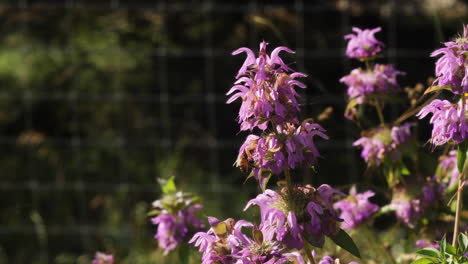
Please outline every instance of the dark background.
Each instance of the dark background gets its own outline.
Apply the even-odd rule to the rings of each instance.
[[[206,210],[202,215],[215,215],[221,218],[242,216],[241,208],[259,191],[254,180],[242,185],[245,175],[232,166],[239,147],[248,133],[240,133],[236,118],[240,102],[227,105],[225,95],[245,57],[229,55],[237,47],[247,46],[257,51],[260,40],[270,42],[269,51],[280,45],[286,45],[298,53],[282,56],[297,70],[310,75],[305,81],[308,87],[301,91],[302,117],[316,117],[328,106],[335,108],[331,118],[321,123],[331,140],[316,140],[322,157],[316,170],[296,171],[308,183],[342,186],[354,182],[363,182],[365,165],[351,144],[360,135],[356,126],[343,118],[346,88],[337,81],[358,64],[344,57],[345,42],[342,35],[350,33],[352,25],[366,28],[383,27],[377,37],[386,44],[382,62],[394,63],[398,69],[408,74],[400,79],[402,86],[413,86],[433,75],[435,59],[428,57],[432,51],[460,31],[468,16],[466,3],[454,0],[374,1],[333,0],[257,1],[29,1],[4,1],[0,6],[0,158],[1,177],[0,186],[0,263],[87,263],[96,250],[115,252],[122,263],[162,263],[160,251],[155,251],[154,230],[146,215],[150,203],[161,195],[155,178],[176,175],[179,187],[202,195]],[[397,117],[406,104],[387,107],[386,115]],[[429,134],[426,126],[419,135],[425,140]]]

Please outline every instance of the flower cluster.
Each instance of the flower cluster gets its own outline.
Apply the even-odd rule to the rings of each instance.
[[[354,26],[352,29],[356,34],[351,34],[345,35],[345,39],[349,40],[346,50],[346,54],[349,58],[353,58],[361,60],[365,60],[369,58],[377,55],[382,49],[383,43],[379,41],[375,38],[374,34],[381,31],[380,27],[373,29],[365,29],[363,30]]]
[[[316,255],[315,251],[312,251],[311,254],[314,258],[314,262],[320,264],[340,264],[340,259],[336,258],[336,259],[330,256],[325,256],[319,261],[316,260]],[[293,263],[302,264],[312,264],[307,260],[305,260],[299,252],[291,252],[284,255],[288,255],[293,262]],[[358,262],[354,261],[350,262],[348,263],[350,264],[359,264]]]
[[[355,229],[365,221],[371,218],[371,216],[379,210],[379,206],[370,202],[369,199],[375,195],[375,193],[369,190],[362,193],[357,193],[355,188],[352,188],[348,197],[335,203],[334,205],[335,209],[340,209],[340,218],[344,220],[341,227],[346,228]]]
[[[153,224],[157,225],[157,230],[155,237],[158,241],[159,247],[165,250],[165,255],[166,254],[177,247],[180,243],[188,239],[196,232],[203,229],[204,226],[200,219],[195,216],[195,212],[202,209],[201,205],[197,203],[197,199],[188,194],[181,192],[167,193],[162,199],[154,201],[152,205],[154,209],[151,214],[157,214],[157,216],[151,219]]]
[[[421,200],[417,199],[412,200],[411,198],[407,197],[406,192],[398,192],[396,196],[395,194],[388,208],[394,209],[397,219],[409,227],[413,229],[416,225],[416,223],[420,218],[422,214]]]
[[[365,103],[373,105],[380,111],[384,104],[384,99],[390,94],[401,91],[396,77],[405,74],[397,70],[391,64],[373,64],[377,54],[382,50],[383,44],[375,38],[374,34],[382,29],[380,27],[373,29],[366,29],[352,28],[356,34],[349,34],[344,37],[348,40],[346,51],[346,55],[350,58],[354,58],[366,62],[365,69],[359,68],[353,69],[348,76],[341,77],[340,82],[344,84],[348,87],[347,92],[349,101],[345,111],[345,117],[351,120],[358,121],[357,115],[358,113],[357,109],[360,105]]]
[[[425,118],[429,113],[433,113],[429,123],[433,124],[432,136],[430,142],[436,146],[443,145],[452,140],[456,145],[464,141],[468,136],[468,125],[466,119],[466,113],[467,107],[463,105],[461,100],[458,104],[454,104],[446,100],[435,99],[423,108],[420,111],[417,115],[420,119]]]
[[[305,88],[304,84],[295,79],[307,76],[301,73],[296,72],[285,64],[279,56],[280,51],[284,51],[290,53],[295,53],[286,47],[279,47],[273,50],[269,57],[265,51],[268,44],[264,40],[260,45],[259,56],[256,58],[253,51],[244,47],[231,53],[235,55],[245,52],[247,54],[247,58],[236,76],[237,80],[232,88],[228,91],[227,95],[233,94],[226,103],[230,103],[239,98],[243,99],[239,114],[239,120],[241,130],[251,130],[256,127],[265,130],[268,126],[268,121],[273,123],[279,125],[285,122],[297,122],[297,115],[300,110],[300,106],[297,100],[298,94],[295,89],[296,86]]]
[[[353,146],[358,146],[362,148],[361,157],[370,165],[377,165],[381,164],[385,157],[390,156],[393,160],[398,159],[401,153],[401,147],[412,139],[411,131],[411,127],[416,125],[410,121],[399,126],[395,126],[390,129],[386,127],[379,127],[367,132],[359,139],[353,143]]]
[[[221,263],[227,264],[234,263],[244,264],[253,263],[281,264],[289,261],[288,256],[280,252],[285,248],[278,241],[274,240],[274,235],[272,231],[261,226],[257,227],[251,223],[244,220],[240,220],[236,222],[232,219],[228,219],[224,221],[220,221],[213,217],[209,217],[211,228],[206,232],[200,232],[196,233],[189,243],[194,244],[203,253],[202,260],[202,264]],[[245,235],[242,231],[243,228],[250,228],[252,231],[252,236]]]
[[[242,98],[242,104],[239,113],[240,130],[252,130],[257,127],[264,131],[270,126],[271,132],[259,136],[254,134],[249,135],[241,147],[235,164],[243,171],[252,170],[250,176],[254,176],[264,189],[271,174],[279,174],[285,170],[301,167],[313,167],[319,154],[314,142],[315,135],[328,140],[323,128],[309,120],[299,121],[298,116],[300,106],[297,100],[298,94],[295,89],[296,86],[306,88],[303,84],[294,79],[305,76],[304,74],[295,72],[282,61],[278,54],[282,51],[293,53],[289,48],[279,47],[273,50],[270,56],[266,53],[267,43],[263,41],[260,45],[260,49],[258,57],[254,55],[253,51],[247,48],[241,48],[233,52],[233,56],[243,52],[247,53],[247,58],[236,76],[237,80],[227,95],[233,94],[227,103],[231,103],[238,98]]]
[[[403,73],[394,69],[393,65],[376,64],[373,69],[369,69],[365,70],[361,68],[353,69],[350,74],[341,78],[340,82],[348,86],[347,94],[350,100],[355,100],[359,104],[364,103],[369,96],[394,92],[399,91],[400,87],[397,81],[397,75],[403,75]]]
[[[281,173],[284,169],[303,167],[310,167],[314,165],[319,153],[315,146],[313,139],[317,136],[328,139],[323,128],[319,125],[306,120],[300,126],[296,127],[290,123],[286,124],[284,128],[277,126],[277,133],[271,133],[261,137],[254,135],[249,135],[244,143],[241,147],[236,161],[236,165],[246,172],[249,167],[253,168],[252,173],[262,186],[266,184],[265,180],[269,178],[269,173],[277,174]]]
[[[285,244],[288,249],[301,249],[304,243],[304,239],[315,246],[321,247],[324,242],[324,236],[334,236],[339,230],[339,223],[341,220],[333,207],[333,196],[336,194],[344,195],[342,193],[325,184],[320,186],[316,189],[309,185],[302,187],[283,188],[279,193],[272,190],[267,190],[262,194],[258,195],[255,199],[250,200],[245,209],[253,205],[259,206],[261,214],[262,225],[276,234],[276,239]]]
[[[457,150],[453,150],[448,153],[448,155],[444,155],[439,158],[440,162],[437,171],[437,175],[440,181],[444,183],[447,189],[451,189],[458,184],[457,180],[460,175],[460,173],[457,166],[457,156],[458,152]]]
[[[446,42],[445,47],[435,51],[430,55],[433,57],[443,55],[437,60],[436,64],[435,73],[437,78],[433,83],[439,86],[449,86],[452,92],[456,94],[468,93],[468,61],[467,57],[468,53],[468,25],[465,25],[463,31],[463,35],[455,39],[454,41]]]
[[[432,135],[430,142],[435,146],[439,146],[451,142],[457,145],[464,141],[468,138],[468,127],[466,119],[466,110],[465,95],[468,91],[468,63],[467,59],[468,51],[468,26],[464,26],[464,31],[462,36],[452,41],[444,43],[446,47],[433,52],[432,56],[443,54],[436,63],[436,74],[437,78],[433,83],[441,87],[433,87],[432,90],[436,88],[444,88],[449,90],[456,95],[461,95],[459,102],[454,104],[449,101],[436,99],[431,102],[423,108],[417,115],[421,119],[431,113],[433,115],[429,121],[433,126]]]
[[[406,188],[398,188],[394,193],[393,198],[389,207],[394,210],[398,220],[399,220],[412,229],[416,226],[417,222],[424,214],[425,210],[434,209],[441,205],[443,198],[443,194],[445,189],[443,185],[438,182],[435,177],[434,177],[427,180],[424,184],[420,192],[416,197],[412,197]]]
[[[114,260],[113,255],[109,254],[107,254],[100,252],[96,252],[95,257],[92,261],[92,264],[113,264],[114,262]]]

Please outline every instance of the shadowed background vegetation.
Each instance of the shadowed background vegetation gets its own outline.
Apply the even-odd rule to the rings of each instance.
[[[316,141],[323,157],[315,170],[298,171],[314,184],[326,183],[342,186],[355,182],[374,183],[364,176],[365,165],[350,144],[359,136],[357,127],[344,119],[345,87],[337,81],[355,65],[344,57],[344,35],[350,32],[352,26],[384,28],[377,36],[386,44],[385,59],[408,74],[400,79],[403,85],[413,86],[433,75],[434,59],[429,58],[430,52],[461,29],[468,16],[466,3],[454,0],[376,1],[341,0],[329,1],[256,1],[69,1],[62,2],[23,0],[0,4],[0,166],[2,173],[0,188],[0,263],[88,263],[96,250],[115,252],[121,263],[162,263],[161,254],[153,237],[154,230],[146,214],[152,201],[160,195],[156,178],[176,175],[179,187],[200,194],[206,207],[203,215],[216,215],[222,218],[240,216],[244,203],[259,191],[253,180],[242,185],[245,175],[232,166],[239,147],[247,133],[240,133],[236,118],[239,104],[225,105],[225,93],[233,83],[235,75],[244,58],[230,56],[230,52],[241,46],[257,49],[261,39],[269,42],[271,47],[286,45],[298,53],[285,56],[294,68],[309,75],[306,81],[308,88],[301,91],[304,117],[316,117],[330,105],[334,110],[329,119],[321,122],[331,139]],[[386,110],[396,117],[401,109],[398,105]],[[421,130],[421,138],[428,138],[429,132]]]

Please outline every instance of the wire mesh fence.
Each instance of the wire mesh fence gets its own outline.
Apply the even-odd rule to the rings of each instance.
[[[205,196],[207,203],[214,200],[216,209],[227,214],[242,206],[242,199],[235,205],[224,203],[243,191],[241,198],[255,193],[254,182],[242,186],[244,175],[232,167],[239,146],[247,134],[241,133],[235,120],[238,104],[225,105],[225,93],[233,83],[235,73],[243,58],[233,57],[229,53],[241,46],[256,48],[261,40],[269,42],[271,47],[285,44],[297,52],[288,58],[294,68],[309,75],[307,82],[308,88],[301,92],[304,116],[315,117],[328,106],[334,107],[333,117],[323,123],[332,139],[317,143],[322,155],[317,171],[301,171],[314,183],[345,184],[361,180],[364,167],[351,144],[358,136],[356,127],[342,117],[345,102],[344,87],[337,81],[355,65],[344,57],[344,35],[350,32],[353,25],[365,27],[384,27],[380,37],[386,44],[385,59],[409,74],[403,78],[403,84],[412,85],[429,77],[433,70],[429,54],[441,39],[441,33],[451,34],[460,28],[457,19],[438,16],[421,7],[431,1],[335,1],[236,1],[36,1],[20,0],[2,4],[0,8],[1,18],[0,82],[4,89],[0,92],[1,152],[0,165],[3,169],[3,178],[0,184],[2,209],[0,240],[4,260],[21,263],[39,247],[44,264],[61,252],[88,253],[103,244],[120,244],[133,238],[135,221],[124,219],[139,201],[149,202],[159,195],[155,178],[171,172],[172,161],[178,164],[177,173],[182,185]],[[396,116],[399,110],[397,105],[391,111]],[[41,237],[41,225],[46,233]],[[150,232],[146,226],[141,233]],[[105,239],[113,236],[113,243]]]

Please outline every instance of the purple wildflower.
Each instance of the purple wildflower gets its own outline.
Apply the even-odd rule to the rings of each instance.
[[[157,231],[154,237],[158,240],[158,244],[160,248],[164,249],[164,254],[166,254],[177,247],[181,242],[192,236],[194,232],[201,230],[204,226],[201,221],[195,216],[195,212],[201,210],[202,206],[198,204],[194,204],[194,200],[192,198],[188,198],[187,195],[181,192],[167,195],[160,200],[158,200],[153,203],[153,207],[158,211],[158,215],[150,220],[157,226]]]
[[[383,43],[379,41],[375,38],[374,34],[381,31],[380,27],[373,29],[365,29],[363,30],[354,26],[352,29],[356,34],[347,34],[344,38],[349,40],[346,50],[346,54],[349,58],[353,58],[361,60],[370,59],[368,58],[373,57],[379,53],[382,49]]]
[[[340,264],[340,259],[334,259],[333,257],[329,256],[325,256],[317,263],[320,264]],[[350,264],[359,264],[358,262],[354,261],[350,262],[348,263]]]
[[[350,74],[341,78],[340,81],[348,86],[347,94],[351,100],[355,99],[358,104],[364,103],[369,96],[374,95],[398,91],[400,87],[397,81],[397,75],[403,75],[404,73],[396,70],[390,65],[376,64],[372,70],[364,70],[360,68],[352,70]]]
[[[439,159],[438,176],[439,176],[441,181],[446,183],[446,188],[450,189],[456,185],[458,184],[458,177],[460,176],[460,172],[458,171],[457,162],[457,150],[451,150],[448,155],[441,156]]]
[[[416,241],[414,247],[419,248],[433,248],[438,249],[440,248],[437,242],[436,241],[432,241],[432,242],[422,239],[420,239]]]
[[[417,221],[422,217],[423,210],[420,199],[413,199],[409,198],[405,189],[397,189],[389,206],[390,208],[395,210],[395,213],[398,220],[402,222],[406,225],[411,228],[415,228]]]
[[[253,51],[244,47],[231,53],[235,55],[245,52],[247,54],[247,58],[236,76],[237,80],[232,88],[228,91],[227,95],[233,94],[226,103],[230,103],[239,98],[243,101],[239,113],[240,130],[251,130],[256,127],[265,130],[268,125],[268,121],[272,121],[276,124],[281,124],[285,122],[298,122],[297,115],[300,110],[300,106],[297,100],[298,94],[295,89],[295,87],[305,88],[305,85],[294,79],[307,76],[304,74],[296,72],[285,64],[279,56],[280,51],[284,51],[290,53],[295,53],[286,47],[279,47],[273,50],[269,57],[265,51],[268,44],[264,40],[260,45],[259,56],[256,58]]]
[[[376,194],[371,191],[367,191],[363,193],[356,193],[355,188],[352,188],[348,197],[334,204],[335,209],[341,209],[340,218],[344,220],[342,224],[342,228],[349,228],[353,229],[358,227],[362,223],[370,218],[373,214],[379,210],[379,206],[370,202],[369,203],[369,198],[374,196]]]
[[[302,249],[304,241],[303,232],[308,234],[307,239],[312,245],[319,246],[323,245],[324,240],[324,236],[331,236],[338,232],[338,221],[341,221],[338,216],[332,205],[334,194],[343,194],[327,185],[322,185],[316,189],[309,185],[302,187],[295,187],[291,189],[283,188],[280,193],[268,189],[264,193],[249,201],[244,210],[248,209],[252,205],[256,205],[260,207],[262,226],[275,234],[277,239],[285,244],[288,249]]]
[[[282,244],[274,239],[274,233],[267,229],[259,228],[244,220],[240,220],[236,223],[232,218],[225,221],[220,221],[214,217],[209,217],[211,228],[206,232],[199,232],[191,239],[189,243],[193,243],[203,253],[202,260],[203,264],[219,263],[230,264],[228,263],[245,264],[259,263],[262,264],[281,264],[286,262],[290,259],[280,252],[284,249]],[[242,231],[243,227],[252,229],[252,237],[245,235]]]
[[[293,263],[298,264],[311,264],[309,260],[309,259],[303,257],[299,252],[296,251],[294,252],[284,254],[287,255]],[[325,256],[319,261],[317,262],[320,264],[339,264],[341,260],[337,259],[334,259],[330,256]],[[314,262],[317,263],[316,256],[316,254],[314,250],[312,252],[313,259],[314,257]],[[353,262],[349,262],[349,264],[359,264],[358,262],[352,261]]]
[[[231,249],[229,244],[228,239],[231,234],[232,233],[235,221],[232,219],[228,219],[224,221],[221,221],[213,217],[208,217],[208,220],[211,226],[211,228],[206,232],[198,232],[193,236],[189,242],[190,244],[194,244],[195,247],[198,247],[200,252],[203,252],[202,260],[202,264],[212,264],[216,263],[229,264],[233,264],[234,260],[231,254]]]
[[[443,55],[437,60],[435,71],[437,79],[433,83],[439,86],[449,86],[454,94],[463,94],[468,92],[468,61],[465,54],[468,52],[468,25],[464,25],[463,31],[463,35],[453,41],[447,42],[445,43],[445,47],[435,51],[430,55],[434,57],[439,55]]]
[[[458,104],[453,104],[446,100],[435,99],[429,104],[422,108],[416,116],[420,119],[426,117],[430,112],[434,115],[430,118],[430,123],[433,124],[432,135],[430,142],[436,146],[443,145],[452,140],[456,145],[464,141],[468,136],[468,127],[465,114],[467,108],[465,105],[465,109],[462,109],[462,104],[461,100]]]
[[[435,207],[441,203],[443,199],[444,189],[443,185],[441,183],[437,182],[436,177],[432,177],[434,178],[429,179],[424,185],[422,189],[421,196],[421,201],[424,208]]]
[[[389,156],[393,159],[397,159],[400,157],[401,147],[406,143],[412,139],[411,131],[411,127],[416,124],[408,122],[403,124],[400,126],[395,126],[390,129],[385,127],[376,128],[368,132],[362,137],[353,143],[353,146],[358,146],[362,148],[361,157],[370,165],[379,165],[383,161],[385,157]]]
[[[319,153],[315,146],[314,137],[318,136],[322,138],[328,139],[323,128],[319,125],[306,120],[301,125],[296,128],[293,124],[287,123],[283,127],[277,126],[278,133],[271,133],[262,137],[254,135],[249,135],[244,143],[241,147],[235,165],[245,172],[249,167],[253,167],[252,173],[259,182],[261,186],[265,185],[270,173],[279,174],[285,169],[314,166],[316,160],[319,156]]]
[[[244,220],[240,220],[235,224],[232,235],[229,239],[229,243],[232,249],[232,254],[237,261],[236,264],[264,263],[273,264],[281,264],[289,261],[288,257],[280,252],[285,248],[279,241],[274,240],[274,233],[271,229],[267,229],[260,227],[260,229],[256,227],[252,224]],[[244,227],[252,228],[252,238],[244,234],[241,229]]]
[[[92,264],[113,264],[114,260],[113,255],[111,254],[107,254],[100,252],[96,252],[95,257],[92,261]]]

